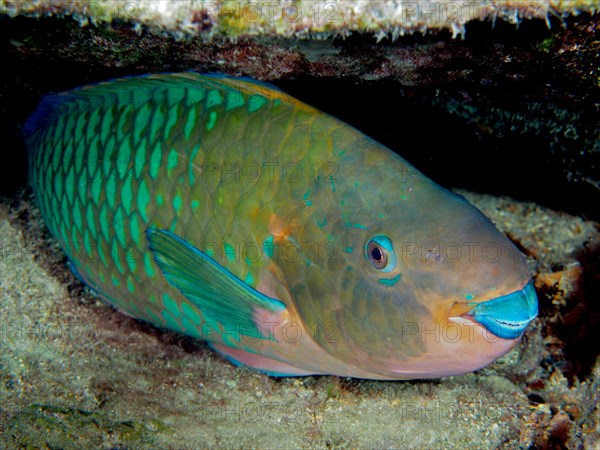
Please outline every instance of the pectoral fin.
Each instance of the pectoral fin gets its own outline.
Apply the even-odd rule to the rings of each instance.
[[[272,339],[272,336],[266,336],[253,320],[257,311],[264,310],[274,314],[282,313],[286,306],[278,300],[266,296],[246,284],[206,254],[167,230],[150,228],[146,232],[149,243],[149,249],[167,281],[199,308],[206,317],[218,322],[228,330],[240,330],[240,334],[265,339]]]

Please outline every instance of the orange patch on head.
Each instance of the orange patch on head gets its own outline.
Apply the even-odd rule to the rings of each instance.
[[[462,314],[466,314],[473,309],[474,305],[473,305],[469,302],[454,302],[451,307],[448,314],[449,317],[458,317],[464,315]]]
[[[270,218],[269,225],[269,232],[273,237],[274,241],[280,241],[285,239],[292,234],[291,225],[284,223],[282,219],[274,214],[272,214]]]

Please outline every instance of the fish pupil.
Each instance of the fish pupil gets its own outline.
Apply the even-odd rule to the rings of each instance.
[[[367,257],[370,262],[376,269],[380,270],[385,268],[387,264],[387,255],[382,247],[375,241],[372,241],[368,244],[366,253]]]
[[[372,251],[372,256],[375,261],[379,262],[382,260],[383,256],[379,248],[375,247]]]

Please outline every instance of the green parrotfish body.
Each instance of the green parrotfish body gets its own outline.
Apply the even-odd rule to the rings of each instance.
[[[32,186],[44,220],[65,251],[75,272],[102,299],[133,317],[204,340],[234,362],[278,376],[324,374],[379,379],[431,378],[468,372],[483,367],[512,348],[537,312],[537,301],[527,267],[514,245],[479,211],[462,198],[436,185],[397,155],[346,124],[300,102],[273,87],[247,79],[184,73],[148,75],[106,82],[45,98],[26,126]]]

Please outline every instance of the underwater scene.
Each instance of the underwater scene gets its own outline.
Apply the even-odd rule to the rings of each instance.
[[[0,173],[0,449],[376,448],[419,449],[443,448],[596,449],[600,444],[600,307],[600,5],[597,0],[547,1],[389,0],[258,0],[0,0],[0,122],[5,148]]]

